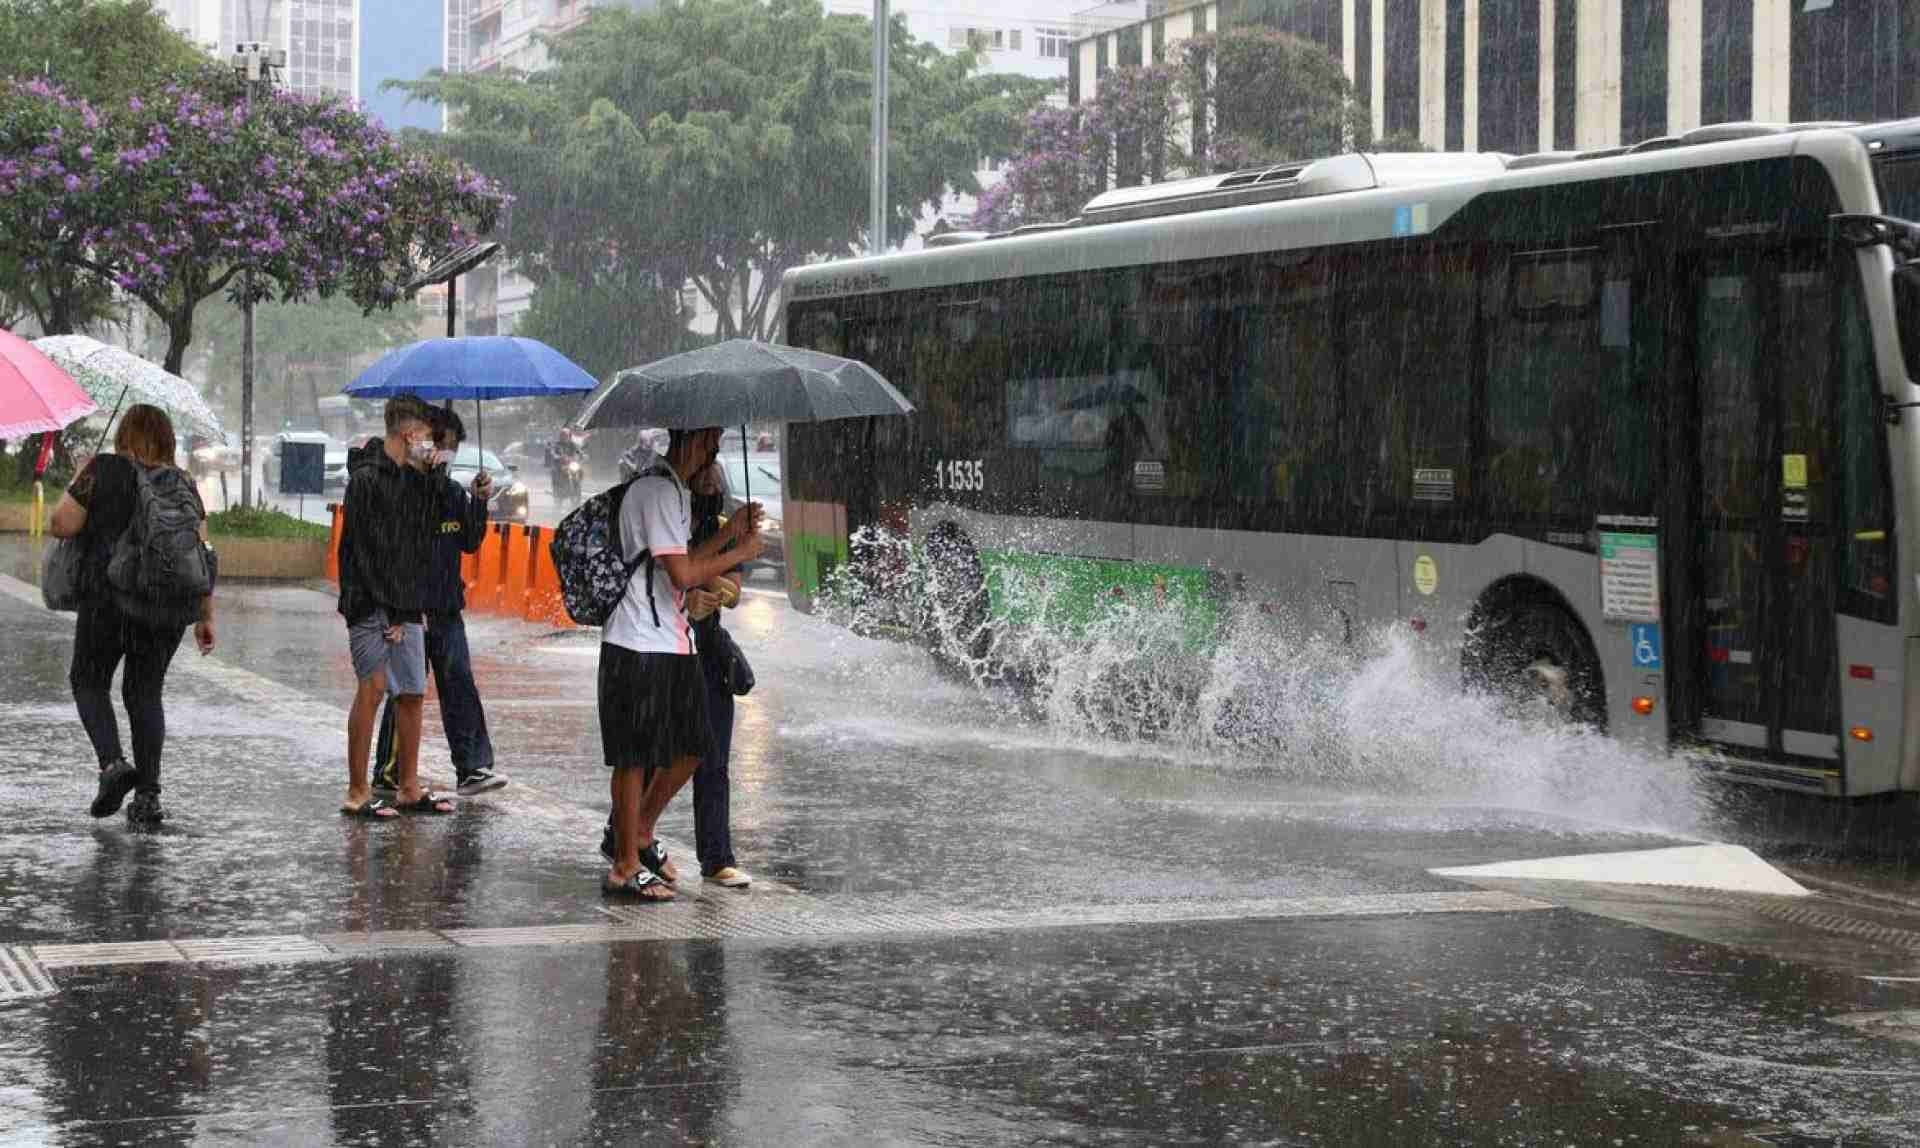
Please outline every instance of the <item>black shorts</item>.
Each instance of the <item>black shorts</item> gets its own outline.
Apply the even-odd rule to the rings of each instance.
[[[600,650],[598,677],[598,707],[604,756],[609,769],[639,768],[650,772],[687,758],[705,760],[712,748],[705,683],[698,656],[635,651],[603,641]]]

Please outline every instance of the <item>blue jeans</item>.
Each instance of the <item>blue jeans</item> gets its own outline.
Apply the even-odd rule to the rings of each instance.
[[[428,613],[425,630],[426,660],[438,690],[442,721],[457,778],[463,781],[476,772],[493,769],[495,758],[482,704],[473,678],[468,641],[462,613]],[[395,765],[393,713],[390,699],[383,707],[375,756],[375,783],[391,786]]]
[[[728,767],[735,712],[735,697],[713,672],[704,673],[708,698],[708,713],[713,735],[713,753],[701,762],[692,779],[696,851],[702,873],[707,874],[736,864],[731,842]]]

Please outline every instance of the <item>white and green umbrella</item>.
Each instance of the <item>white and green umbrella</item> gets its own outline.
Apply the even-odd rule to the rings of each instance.
[[[34,347],[65,370],[104,409],[116,412],[133,403],[146,403],[166,411],[178,432],[213,438],[223,435],[221,423],[194,384],[127,350],[81,335],[55,335],[32,341]]]

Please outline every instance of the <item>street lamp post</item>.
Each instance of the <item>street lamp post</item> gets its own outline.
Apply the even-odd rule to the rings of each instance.
[[[500,242],[484,241],[459,249],[438,261],[408,283],[406,290],[410,296],[427,286],[444,283],[446,290],[446,338],[456,338],[457,300],[457,281],[460,276],[483,265],[502,249]],[[476,444],[484,449],[484,422],[479,403],[476,399]]]
[[[249,265],[242,273],[243,313],[243,340],[241,374],[241,416],[242,506],[254,506],[253,477],[253,422],[255,363],[254,287],[252,269]],[[277,69],[285,68],[286,50],[257,42],[236,44],[230,63],[245,81],[245,101],[250,120],[256,88],[272,84]],[[268,0],[266,27],[271,25],[272,2]],[[247,14],[250,28],[252,15],[250,8]]]

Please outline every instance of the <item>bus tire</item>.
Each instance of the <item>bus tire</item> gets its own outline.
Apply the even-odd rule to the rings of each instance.
[[[1477,625],[1470,627],[1464,662],[1468,687],[1525,706],[1542,705],[1565,721],[1601,731],[1607,726],[1604,683],[1595,648],[1584,628],[1567,610],[1552,602],[1533,599],[1507,603],[1486,612]]]
[[[965,661],[979,666],[991,651],[992,637],[988,623],[989,607],[984,566],[970,537],[956,524],[948,521],[934,528],[926,538],[926,575],[925,624],[930,647],[944,660]]]

